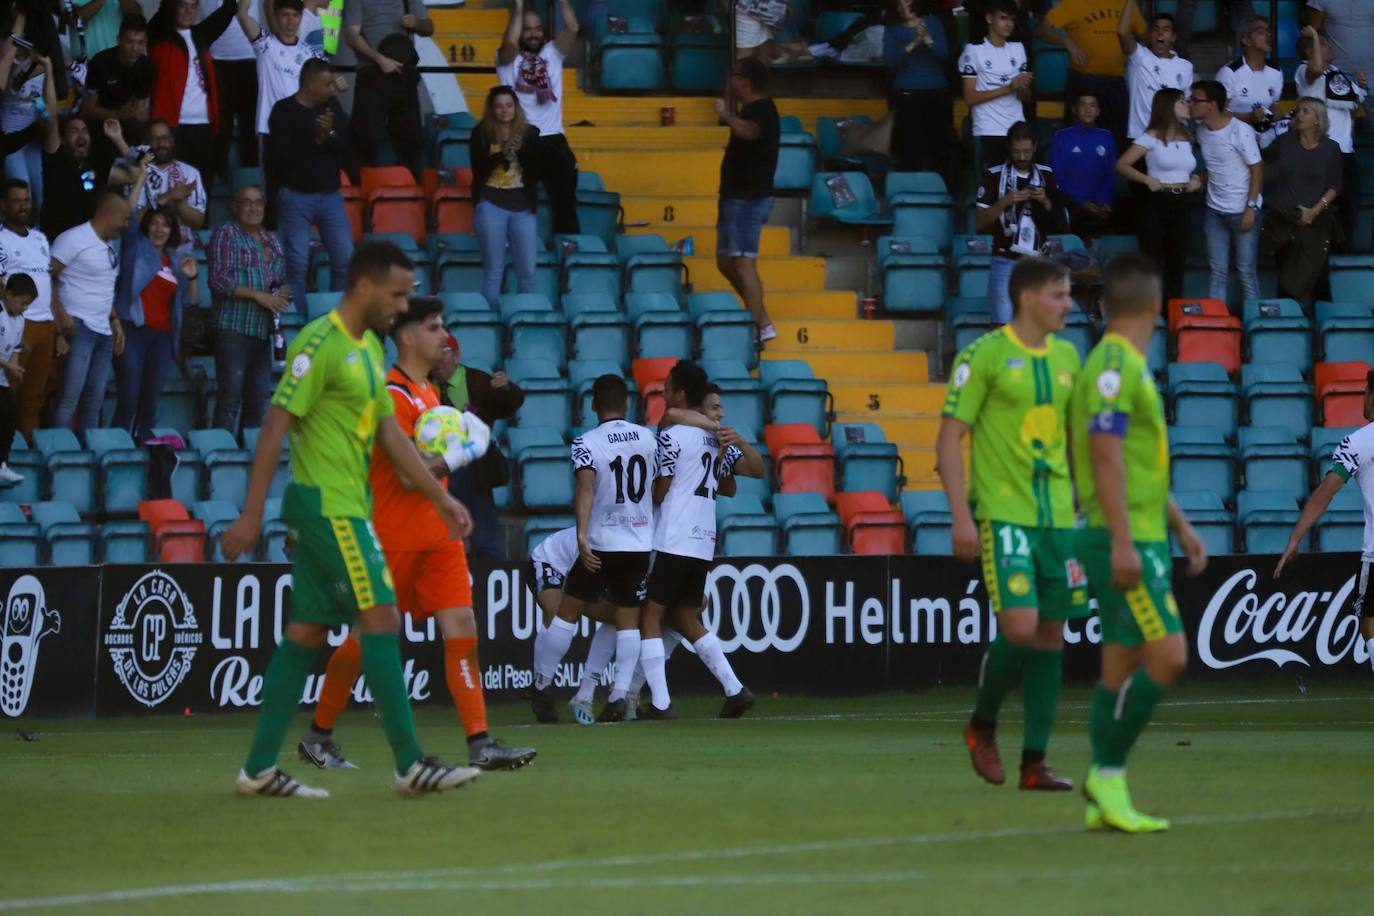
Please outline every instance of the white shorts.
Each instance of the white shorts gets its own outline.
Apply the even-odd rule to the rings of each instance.
[[[751,49],[763,45],[773,37],[770,28],[759,21],[736,10],[735,20],[736,38],[736,47],[742,49]]]

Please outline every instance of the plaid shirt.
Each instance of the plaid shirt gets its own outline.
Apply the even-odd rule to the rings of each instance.
[[[269,338],[272,328],[272,313],[252,300],[231,298],[230,293],[238,286],[265,291],[285,283],[286,265],[282,249],[276,237],[264,229],[256,238],[231,221],[213,232],[209,248],[209,283],[216,305],[215,327],[262,339]]]

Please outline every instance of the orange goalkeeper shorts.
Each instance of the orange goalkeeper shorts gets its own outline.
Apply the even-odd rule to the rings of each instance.
[[[447,541],[443,547],[427,550],[387,550],[385,555],[394,585],[398,610],[418,619],[429,617],[437,611],[447,608],[472,607],[472,591],[464,547],[462,541]]]

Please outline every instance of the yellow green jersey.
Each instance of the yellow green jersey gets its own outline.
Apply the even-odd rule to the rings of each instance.
[[[371,518],[369,472],[378,421],[394,413],[394,403],[384,384],[383,346],[369,329],[360,340],[350,334],[336,312],[332,311],[306,325],[288,348],[284,373],[270,402],[297,418],[290,438],[292,482],[283,497],[282,517],[313,516]]]
[[[1049,334],[1042,348],[1031,348],[1019,340],[1009,324],[980,337],[958,354],[954,364],[942,415],[967,423],[971,429],[971,469],[968,494],[976,518],[1010,523],[1029,528],[1071,528],[1076,523],[1066,446],[1065,420],[1068,403],[1081,362],[1074,346]]]
[[[1169,495],[1169,460],[1167,428],[1162,400],[1144,355],[1122,336],[1108,332],[1090,354],[1074,388],[1069,415],[1077,493],[1089,527],[1105,527],[1106,521],[1097,495],[1091,460],[1091,436],[1098,433],[1121,437],[1128,517],[1134,542],[1163,542],[1167,540],[1167,507]]]

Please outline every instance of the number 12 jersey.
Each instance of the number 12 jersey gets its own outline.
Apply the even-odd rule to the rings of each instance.
[[[573,471],[589,469],[595,472],[595,493],[588,528],[588,540],[593,551],[647,553],[653,549],[653,516],[652,483],[656,475],[656,441],[652,431],[621,419],[606,421],[573,440],[571,451]]]

